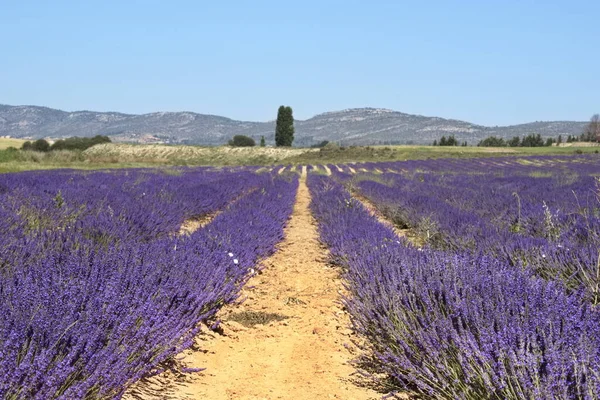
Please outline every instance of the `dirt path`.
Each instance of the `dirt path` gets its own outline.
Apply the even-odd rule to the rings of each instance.
[[[362,400],[382,398],[380,393],[353,384],[353,368],[347,363],[353,356],[345,346],[350,344],[351,336],[348,317],[338,303],[343,289],[339,271],[326,265],[327,250],[320,246],[315,222],[309,211],[310,195],[305,182],[306,168],[303,168],[296,202],[291,219],[285,231],[285,238],[274,255],[264,261],[262,272],[250,279],[242,295],[247,299],[241,305],[225,307],[220,314],[224,335],[201,335],[197,344],[201,351],[187,351],[183,362],[193,368],[207,368],[193,379],[187,379],[170,387],[168,396],[163,393],[164,399],[322,399],[333,398]],[[231,319],[246,322],[239,317],[245,315],[248,321],[271,312],[288,318],[248,328]]]

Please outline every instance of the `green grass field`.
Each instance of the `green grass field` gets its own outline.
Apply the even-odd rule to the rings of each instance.
[[[19,148],[23,141],[16,139],[0,139],[0,172],[63,168],[92,169],[147,167],[190,166],[212,165],[217,166],[311,164],[338,164],[352,162],[398,161],[415,159],[489,157],[562,154],[595,153],[600,147],[559,147],[513,148],[447,147],[419,146],[357,146],[322,148],[324,149],[254,147],[246,148],[187,146],[110,144],[97,145],[85,151],[71,151],[65,150],[42,153],[26,151],[5,150],[10,146]]]
[[[467,147],[411,146],[353,146],[342,148],[321,149],[320,151],[303,154],[289,160],[297,163],[334,163],[357,162],[386,161],[396,161],[435,158],[461,158],[484,157],[516,156],[523,155],[566,155],[575,154],[579,151],[583,153],[595,153],[600,147],[545,147],[501,148]]]

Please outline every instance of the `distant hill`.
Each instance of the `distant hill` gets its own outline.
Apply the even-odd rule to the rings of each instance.
[[[0,136],[9,136],[15,138],[59,138],[75,136],[109,135],[113,141],[143,143],[173,143],[215,145],[223,144],[234,135],[241,134],[259,139],[263,134],[269,144],[274,142],[274,122],[254,122],[233,120],[225,117],[187,112],[159,112],[139,115],[110,112],[81,111],[69,112],[38,106],[18,106],[0,105]],[[580,135],[587,122],[567,121],[536,122],[502,127],[487,127],[463,121],[407,114],[386,109],[368,108],[357,108],[319,114],[307,120],[295,122],[296,134],[294,145],[310,145],[326,140],[340,142],[346,145],[393,144],[428,144],[444,135],[454,135],[461,142],[465,140],[474,145],[481,139],[492,135],[507,138],[535,133],[545,137]]]

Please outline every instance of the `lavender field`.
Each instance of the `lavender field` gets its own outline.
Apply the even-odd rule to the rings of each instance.
[[[278,249],[296,212],[298,196],[306,194],[306,222],[318,227],[313,236],[326,246],[329,264],[317,267],[338,270],[347,290],[341,300],[350,318],[353,342],[359,345],[359,356],[351,362],[355,369],[384,395],[408,395],[429,399],[599,399],[600,395],[600,185],[600,157],[593,155],[471,159],[448,159],[308,167],[307,177],[303,168],[179,168],[162,170],[142,169],[85,172],[70,170],[0,174],[0,399],[118,399],[141,378],[161,374],[169,360],[191,347],[197,334],[218,327],[220,309],[239,300],[241,292]],[[325,331],[308,328],[312,337]],[[195,229],[181,229],[192,221]]]
[[[600,210],[597,179],[600,169],[598,157],[537,157],[517,160],[509,158],[478,160],[435,160],[361,165],[362,173],[341,172],[332,164],[333,177],[310,175],[309,184],[314,196],[313,210],[319,222],[322,240],[330,246],[333,261],[345,268],[350,294],[345,301],[356,331],[367,339],[357,366],[392,391],[407,391],[427,398],[444,399],[597,399],[600,395],[600,317],[598,310],[600,279],[599,244]],[[401,238],[375,218],[354,196],[367,199],[384,218],[411,233],[412,238]]]
[[[72,171],[31,172],[0,176],[0,309],[0,399],[98,399],[119,398],[128,386],[143,376],[160,372],[161,363],[190,346],[202,323],[211,323],[216,312],[222,305],[233,301],[258,260],[273,252],[275,244],[281,239],[284,224],[292,209],[297,178],[258,174],[251,168],[215,172],[197,168],[176,170],[166,174],[148,170],[85,173]],[[180,226],[187,220],[212,214],[221,211],[208,225],[188,235],[179,235]]]

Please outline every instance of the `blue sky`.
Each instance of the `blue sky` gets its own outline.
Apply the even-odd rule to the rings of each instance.
[[[136,113],[185,110],[247,120],[274,120],[279,104],[292,105],[296,118],[305,119],[321,112],[367,106],[388,108],[404,112],[466,120],[487,125],[502,125],[541,120],[586,120],[600,109],[599,1],[352,1],[186,1],[0,1],[0,103],[41,105],[68,110],[82,109]]]

